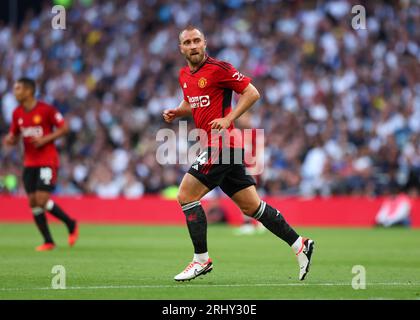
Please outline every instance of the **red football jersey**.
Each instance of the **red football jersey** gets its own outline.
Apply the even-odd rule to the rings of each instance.
[[[59,163],[59,157],[54,142],[51,142],[37,149],[31,142],[33,138],[45,136],[53,132],[53,127],[61,127],[64,123],[64,119],[60,112],[53,107],[43,102],[38,101],[34,108],[30,112],[25,111],[24,106],[18,106],[14,111],[10,131],[13,135],[17,136],[21,135],[23,137],[24,149],[24,166],[28,167],[45,166],[58,167]]]
[[[220,134],[215,134],[211,135],[211,127],[210,122],[215,119],[224,117],[231,112],[232,91],[241,94],[251,81],[251,78],[245,76],[239,72],[230,64],[207,56],[205,62],[195,71],[191,71],[187,65],[179,71],[179,82],[184,94],[184,100],[189,103],[192,109],[192,114],[196,127],[205,131],[207,135],[207,146],[221,146]],[[229,139],[225,142],[225,146],[234,147],[243,147],[240,135],[233,132],[234,126],[233,121],[231,125],[227,130],[232,136],[236,136],[239,140],[233,139]],[[237,141],[240,141],[238,146]]]

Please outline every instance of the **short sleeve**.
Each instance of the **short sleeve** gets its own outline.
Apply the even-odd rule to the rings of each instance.
[[[18,122],[18,116],[16,110],[13,112],[12,119],[12,120],[9,132],[13,135],[16,136],[18,136],[20,134],[20,130]]]
[[[243,92],[246,87],[248,86],[252,79],[244,75],[235,69],[232,65],[228,63],[224,63],[219,73],[220,77],[219,80],[219,84],[221,87],[230,89],[234,91],[239,94]]]
[[[49,113],[49,118],[51,122],[55,127],[59,127],[63,126],[65,122],[64,119],[63,115],[57,110],[55,108],[51,107]]]

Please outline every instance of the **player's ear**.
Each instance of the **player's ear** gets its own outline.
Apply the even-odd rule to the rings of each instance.
[[[179,50],[183,55],[184,53],[182,49],[182,45],[180,42],[178,46],[179,48]]]

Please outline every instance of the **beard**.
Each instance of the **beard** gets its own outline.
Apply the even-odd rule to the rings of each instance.
[[[20,96],[18,97],[15,96],[16,101],[20,104],[21,104],[26,100]]]
[[[203,61],[205,53],[204,54],[204,50],[203,52],[199,52],[198,54],[192,55],[187,55],[186,57],[187,61],[189,61],[191,65],[197,65],[201,63]]]

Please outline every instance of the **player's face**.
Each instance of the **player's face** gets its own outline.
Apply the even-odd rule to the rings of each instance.
[[[16,82],[14,85],[14,93],[16,100],[20,103],[21,103],[31,96],[32,92],[32,91],[21,83],[20,82]]]
[[[206,41],[201,33],[197,30],[186,30],[181,34],[180,39],[180,51],[185,57],[192,65],[196,65],[200,63],[204,58],[206,46]]]

